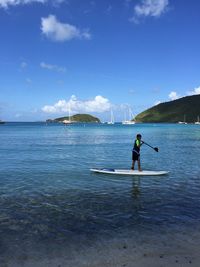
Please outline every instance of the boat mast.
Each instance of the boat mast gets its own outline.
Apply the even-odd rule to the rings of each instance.
[[[69,103],[68,116],[68,121],[71,122],[71,116],[70,112],[71,110],[70,103]]]

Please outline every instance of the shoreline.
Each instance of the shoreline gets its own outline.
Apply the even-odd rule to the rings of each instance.
[[[199,267],[200,257],[199,249],[200,245],[200,232],[197,230],[187,229],[179,231],[175,230],[161,231],[157,233],[149,232],[142,235],[138,234],[133,237],[131,231],[129,237],[126,235],[119,235],[119,237],[113,238],[106,240],[98,240],[85,246],[84,241],[79,245],[77,240],[76,246],[70,245],[56,244],[50,243],[47,248],[39,245],[36,247],[32,247],[30,243],[26,248],[18,248],[18,251],[15,256],[2,257],[1,254],[0,263],[0,267],[47,267],[70,267],[74,266],[79,267],[144,267],[163,267],[174,266],[187,267],[185,266]]]

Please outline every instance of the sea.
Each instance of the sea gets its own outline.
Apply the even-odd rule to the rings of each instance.
[[[99,241],[107,241],[121,237],[145,238],[146,233],[160,234],[175,231],[186,233],[188,229],[194,229],[198,227],[200,222],[200,126],[189,124],[146,124],[124,125],[117,123],[113,125],[84,123],[68,125],[38,122],[8,122],[0,126],[0,266],[9,266],[4,262],[9,258],[22,260],[24,265],[27,259],[32,255],[53,257],[63,248],[71,253],[82,249],[86,249]],[[159,149],[158,153],[153,149],[145,145],[141,146],[141,164],[143,170],[159,170],[169,171],[169,175],[159,176],[153,176],[133,177],[124,175],[120,176],[90,173],[90,168],[98,167],[130,169],[133,144],[137,133],[142,134],[142,140]]]

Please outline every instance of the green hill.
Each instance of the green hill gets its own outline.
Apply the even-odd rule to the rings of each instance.
[[[186,122],[192,123],[196,121],[197,121],[197,117],[200,116],[200,95],[195,95],[191,96],[187,96],[173,101],[162,103],[151,108],[146,110],[135,117],[136,122],[172,122],[174,123],[180,121],[184,121],[184,117]]]
[[[91,123],[95,122],[98,123],[101,121],[98,118],[88,114],[75,114],[77,115],[70,116],[70,118],[71,122],[84,123]],[[47,122],[63,122],[65,120],[69,120],[69,117],[67,116],[63,117],[62,117],[54,119],[48,119]]]

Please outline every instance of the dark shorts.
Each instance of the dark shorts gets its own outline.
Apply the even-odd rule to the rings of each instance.
[[[137,161],[139,160],[140,156],[140,154],[135,153],[137,152],[132,151],[132,160]]]

